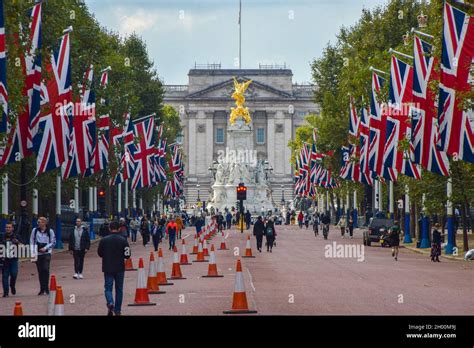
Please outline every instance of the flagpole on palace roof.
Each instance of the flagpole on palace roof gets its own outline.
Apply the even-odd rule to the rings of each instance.
[[[239,69],[241,69],[242,65],[241,45],[241,22],[242,6],[242,2],[243,1],[239,0],[239,17],[238,21],[239,27]]]

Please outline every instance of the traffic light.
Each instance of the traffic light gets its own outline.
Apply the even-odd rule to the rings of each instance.
[[[105,199],[106,193],[105,189],[101,188],[98,191],[98,205],[97,209],[102,212],[103,210],[104,212],[106,208],[106,204]]]
[[[237,188],[237,198],[239,201],[246,200],[247,188],[243,183],[240,183],[238,187]]]
[[[98,194],[100,198],[105,197],[105,190],[103,189],[99,189],[99,190]]]

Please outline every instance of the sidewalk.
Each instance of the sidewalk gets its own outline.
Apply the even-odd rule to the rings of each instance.
[[[420,249],[422,248],[416,248],[416,240],[415,242],[406,244],[401,243],[400,247],[403,247],[407,249],[417,253],[422,254],[429,256],[431,253],[431,248],[426,248]],[[458,251],[458,255],[457,256],[444,254],[444,250],[443,249],[441,256],[442,258],[459,261],[464,261],[463,253]]]

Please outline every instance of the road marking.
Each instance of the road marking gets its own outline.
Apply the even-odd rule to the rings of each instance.
[[[229,236],[229,232],[227,232],[226,236],[225,234],[225,238],[226,240]]]
[[[183,239],[185,239],[191,235],[192,234],[189,234],[185,235]]]
[[[248,268],[247,267],[247,271],[249,275],[250,279],[250,284],[254,292],[256,291],[255,286],[254,287],[252,276]]]

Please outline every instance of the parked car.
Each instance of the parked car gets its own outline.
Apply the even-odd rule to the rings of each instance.
[[[363,244],[370,247],[372,242],[380,242],[382,237],[383,242],[383,246],[388,245],[389,242],[387,236],[388,231],[393,225],[393,221],[389,219],[384,218],[380,218],[374,217],[376,218],[371,218],[369,223],[368,228],[363,234]]]

